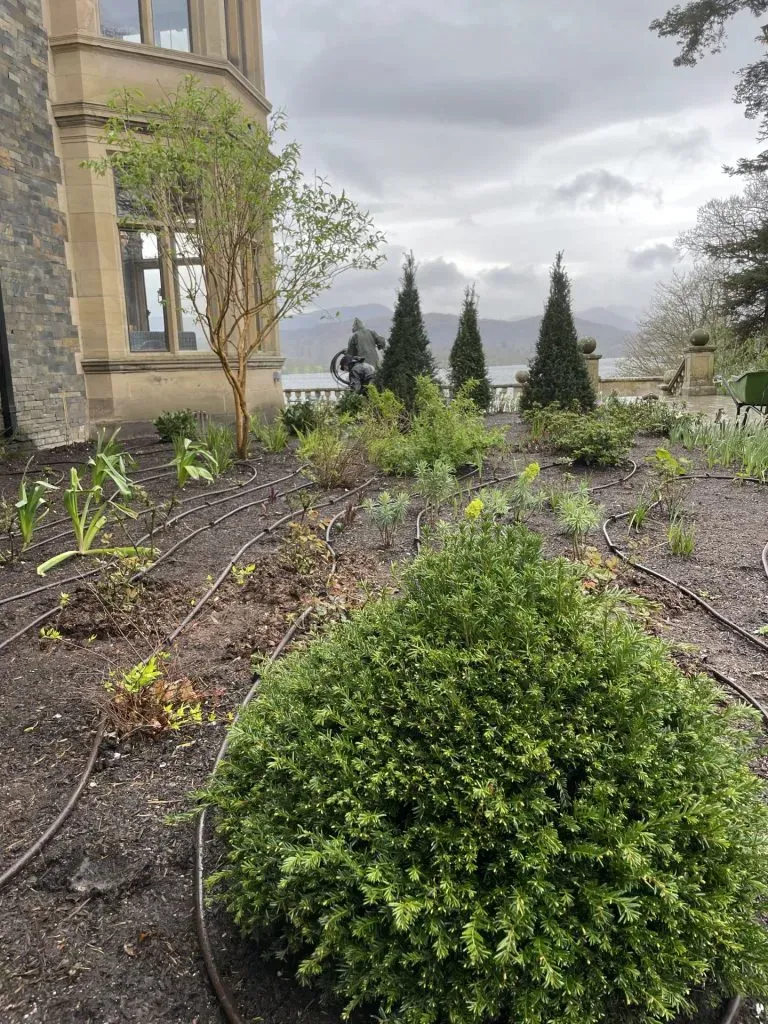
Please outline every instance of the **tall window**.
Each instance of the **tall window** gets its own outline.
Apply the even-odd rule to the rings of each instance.
[[[244,0],[225,0],[225,8],[228,58],[230,62],[240,69],[244,75],[248,75],[248,69],[246,47],[245,17]]]
[[[166,306],[166,290],[164,286],[161,255],[157,236],[153,233],[129,230],[120,231],[130,352],[169,351],[168,322]]]
[[[154,42],[156,46],[167,49],[183,51],[191,51],[191,40],[189,6],[188,0],[152,0],[154,32]]]
[[[211,351],[199,319],[199,314],[205,312],[207,298],[205,275],[197,254],[189,242],[187,235],[179,233],[173,237],[173,261],[178,304],[179,351]]]
[[[166,49],[190,52],[192,47],[189,0],[100,0],[101,24],[101,35],[130,42],[152,43]]]
[[[142,33],[140,0],[100,0],[101,28],[101,35],[108,37],[138,43],[142,42]]]

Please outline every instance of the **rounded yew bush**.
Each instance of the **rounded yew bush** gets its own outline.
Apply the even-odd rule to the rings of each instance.
[[[542,558],[539,539],[524,529],[479,523],[442,538],[440,549],[426,552],[404,571],[401,597],[379,601],[266,671],[260,693],[235,729],[230,753],[202,800],[212,807],[226,851],[223,869],[212,879],[243,932],[298,955],[300,979],[325,983],[344,998],[349,1009],[362,1005],[409,1023],[507,1021],[517,1024],[596,1024],[607,1021],[658,1022],[686,1009],[693,990],[761,995],[768,990],[768,936],[762,922],[766,897],[768,816],[761,783],[746,766],[754,743],[754,721],[741,709],[727,706],[707,678],[685,678],[662,644],[619,610],[616,596],[587,593],[576,567]]]

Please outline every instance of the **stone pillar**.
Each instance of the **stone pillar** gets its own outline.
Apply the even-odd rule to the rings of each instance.
[[[700,329],[693,332],[690,339],[690,345],[685,355],[685,374],[682,392],[684,398],[715,395],[717,391],[714,381],[715,355],[715,346],[710,344],[710,336],[708,331]]]
[[[596,353],[597,343],[594,338],[585,338],[580,343],[580,347],[584,357],[591,382],[596,395],[600,389],[599,364],[602,357],[601,354]]]

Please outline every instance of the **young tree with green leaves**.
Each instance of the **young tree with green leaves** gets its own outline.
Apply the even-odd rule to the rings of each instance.
[[[550,293],[540,330],[536,353],[531,365],[529,380],[523,390],[521,405],[524,409],[557,403],[567,408],[575,404],[585,411],[594,409],[596,399],[583,355],[580,350],[572,311],[570,284],[563,262],[563,253],[559,252],[551,271]]]
[[[388,344],[375,382],[380,389],[392,391],[411,412],[414,408],[416,395],[416,380],[420,375],[435,379],[435,365],[421,311],[418,290],[416,284],[416,264],[412,252],[405,258],[401,286],[398,296]]]
[[[105,157],[89,164],[103,175],[112,170],[132,212],[120,220],[124,226],[156,230],[163,254],[184,255],[184,273],[179,273],[181,297],[193,312],[233,391],[238,456],[247,456],[249,436],[247,381],[249,359],[261,350],[281,319],[304,308],[347,269],[374,269],[382,259],[379,250],[384,237],[374,230],[372,222],[345,193],[335,194],[323,178],[305,179],[299,167],[300,149],[297,143],[279,144],[286,122],[278,115],[265,127],[250,121],[238,100],[222,89],[204,87],[194,76],[186,77],[177,92],[154,104],[137,91],[124,91],[112,101],[113,114],[104,129]]]
[[[451,385],[455,393],[471,381],[475,382],[468,394],[480,409],[487,411],[491,405],[492,389],[487,370],[478,321],[478,302],[474,286],[469,286],[466,290],[458,327],[458,333],[450,354]]]

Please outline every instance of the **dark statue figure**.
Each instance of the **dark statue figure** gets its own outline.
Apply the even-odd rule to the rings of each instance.
[[[372,367],[374,371],[378,369],[380,362],[380,353],[387,346],[384,338],[376,332],[365,327],[362,321],[356,318],[353,323],[353,332],[348,344],[346,352],[348,356],[360,358]]]

